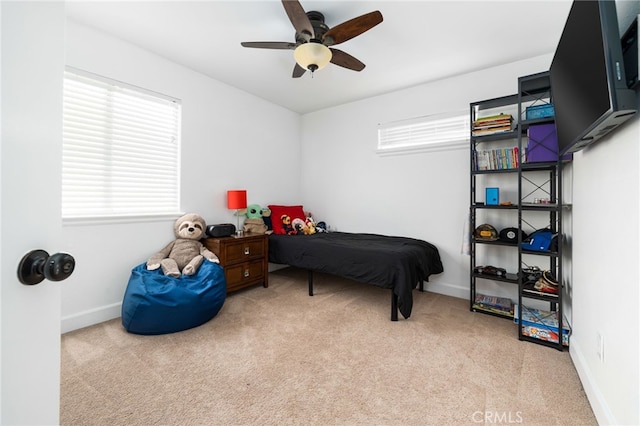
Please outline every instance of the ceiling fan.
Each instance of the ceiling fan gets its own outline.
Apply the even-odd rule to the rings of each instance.
[[[338,49],[331,47],[349,40],[369,30],[383,21],[382,14],[378,11],[371,12],[349,20],[331,28],[325,24],[323,14],[316,11],[305,12],[298,0],[281,0],[284,8],[295,30],[295,42],[241,42],[242,47],[257,48],[294,50],[294,57],[296,61],[292,74],[292,78],[299,78],[308,70],[312,73],[317,70],[321,69],[330,62],[336,65],[355,71],[361,71],[366,65],[354,57]]]

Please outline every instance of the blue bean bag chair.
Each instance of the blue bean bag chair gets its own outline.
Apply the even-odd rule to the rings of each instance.
[[[184,330],[198,326],[212,319],[220,310],[226,297],[226,281],[222,267],[218,264],[204,260],[195,275],[176,278],[162,274],[161,268],[153,271],[147,270],[146,263],[136,266],[132,271],[123,300],[122,309],[122,323],[125,329],[131,333],[146,335],[166,334]]]

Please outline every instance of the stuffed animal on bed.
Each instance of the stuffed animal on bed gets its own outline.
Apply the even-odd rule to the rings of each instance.
[[[204,260],[205,259],[215,263],[219,263],[218,257],[204,246],[200,241],[204,234],[206,227],[205,220],[199,215],[190,213],[178,218],[174,224],[174,232],[176,239],[170,243],[164,248],[149,259],[146,265],[148,270],[155,270],[161,267],[164,274],[178,278],[182,275],[194,275]]]
[[[243,228],[244,232],[253,233],[263,234],[267,233],[268,234],[273,231],[268,231],[268,228],[263,219],[265,217],[270,216],[270,210],[267,208],[262,208],[257,204],[248,205],[246,214],[247,218],[244,223]]]
[[[295,230],[297,235],[310,235],[315,233],[315,228],[312,222],[311,222],[306,219],[305,220],[297,218],[292,221],[292,225]]]
[[[307,216],[305,220],[306,229],[305,234],[310,235],[317,233],[315,220],[311,216]]]
[[[295,235],[296,231],[293,226],[291,217],[288,215],[284,214],[282,215],[281,216],[282,228],[284,232],[284,234],[289,235]]]

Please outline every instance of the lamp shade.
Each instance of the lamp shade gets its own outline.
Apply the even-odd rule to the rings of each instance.
[[[228,190],[227,193],[227,199],[228,209],[243,209],[247,207],[247,203],[246,190]]]
[[[303,68],[312,71],[318,70],[324,68],[330,61],[332,57],[332,53],[330,49],[321,43],[311,41],[300,45],[294,50],[294,57],[297,63]]]

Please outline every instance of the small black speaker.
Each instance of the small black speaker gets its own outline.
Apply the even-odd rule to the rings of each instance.
[[[209,225],[206,228],[206,234],[210,237],[225,237],[233,235],[235,233],[236,229],[235,225],[228,223],[223,224],[219,224]]]

